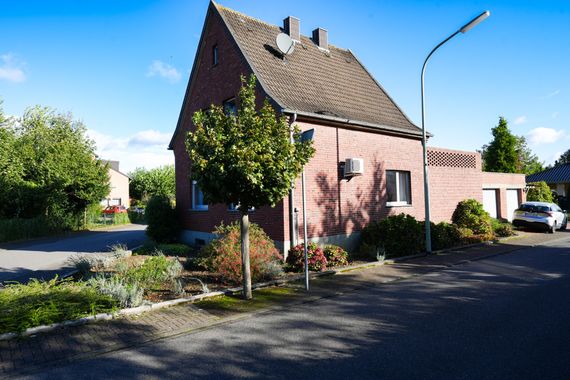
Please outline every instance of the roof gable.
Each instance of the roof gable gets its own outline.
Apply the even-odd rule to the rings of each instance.
[[[243,54],[257,76],[263,88],[285,112],[296,112],[315,117],[374,127],[408,134],[421,135],[421,130],[411,122],[380,85],[370,74],[350,50],[341,49],[329,44],[329,50],[320,49],[309,37],[302,36],[293,53],[284,58],[277,51],[275,38],[282,29],[219,5],[215,5]]]

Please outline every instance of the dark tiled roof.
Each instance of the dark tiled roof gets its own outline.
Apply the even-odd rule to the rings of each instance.
[[[564,164],[547,170],[527,176],[526,183],[543,181],[547,183],[570,183],[570,164]]]
[[[283,59],[277,51],[275,38],[282,30],[277,26],[268,24],[219,5],[216,7],[265,90],[284,110],[317,117],[348,121],[358,124],[409,134],[419,135],[422,131],[409,120],[384,90],[350,51],[329,45],[329,51],[321,50],[309,37],[301,36],[301,42],[296,44],[292,54]]]

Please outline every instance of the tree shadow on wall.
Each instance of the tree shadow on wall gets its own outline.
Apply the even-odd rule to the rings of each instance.
[[[372,165],[374,169],[371,174],[366,174],[362,177],[344,178],[344,168],[339,164],[337,176],[333,176],[321,170],[316,175],[315,182],[319,190],[316,195],[315,202],[319,208],[320,220],[314,220],[308,226],[308,236],[315,236],[349,234],[354,231],[361,231],[371,220],[378,220],[396,212],[386,206],[387,196],[385,182],[385,165],[374,156]]]

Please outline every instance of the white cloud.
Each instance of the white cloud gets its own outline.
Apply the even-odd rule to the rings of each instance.
[[[556,90],[550,93],[543,97],[546,98],[550,98],[555,96],[559,94],[560,94],[561,90],[559,89]]]
[[[544,144],[548,144],[556,142],[566,136],[563,130],[557,130],[550,128],[539,127],[534,129],[530,130],[527,135],[530,144],[537,145]]]
[[[148,169],[165,165],[170,165],[174,163],[173,151],[167,150],[171,135],[151,130],[139,132],[131,136],[123,137],[116,137],[104,134],[94,130],[88,130],[87,134],[96,144],[96,153],[101,159],[116,160],[120,161],[120,170],[125,173],[131,172],[138,167],[142,167]]]
[[[20,61],[12,54],[5,54],[0,56],[0,80],[6,80],[12,82],[18,83],[22,82],[26,80],[26,76],[23,70],[24,63]]]
[[[181,73],[177,69],[170,65],[159,60],[155,60],[149,67],[146,76],[149,77],[159,76],[166,79],[172,83],[175,83],[181,80]]]
[[[158,131],[152,130],[147,130],[139,132],[130,138],[128,142],[128,146],[143,146],[164,145],[168,144],[170,140],[171,136],[170,134],[162,133]]]
[[[523,115],[516,118],[513,122],[514,125],[518,125],[523,124],[527,122],[527,117]]]

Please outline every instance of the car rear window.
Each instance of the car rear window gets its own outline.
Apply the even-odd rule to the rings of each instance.
[[[520,211],[531,212],[546,212],[550,211],[550,207],[548,206],[533,205],[527,204],[522,204],[519,208]]]

